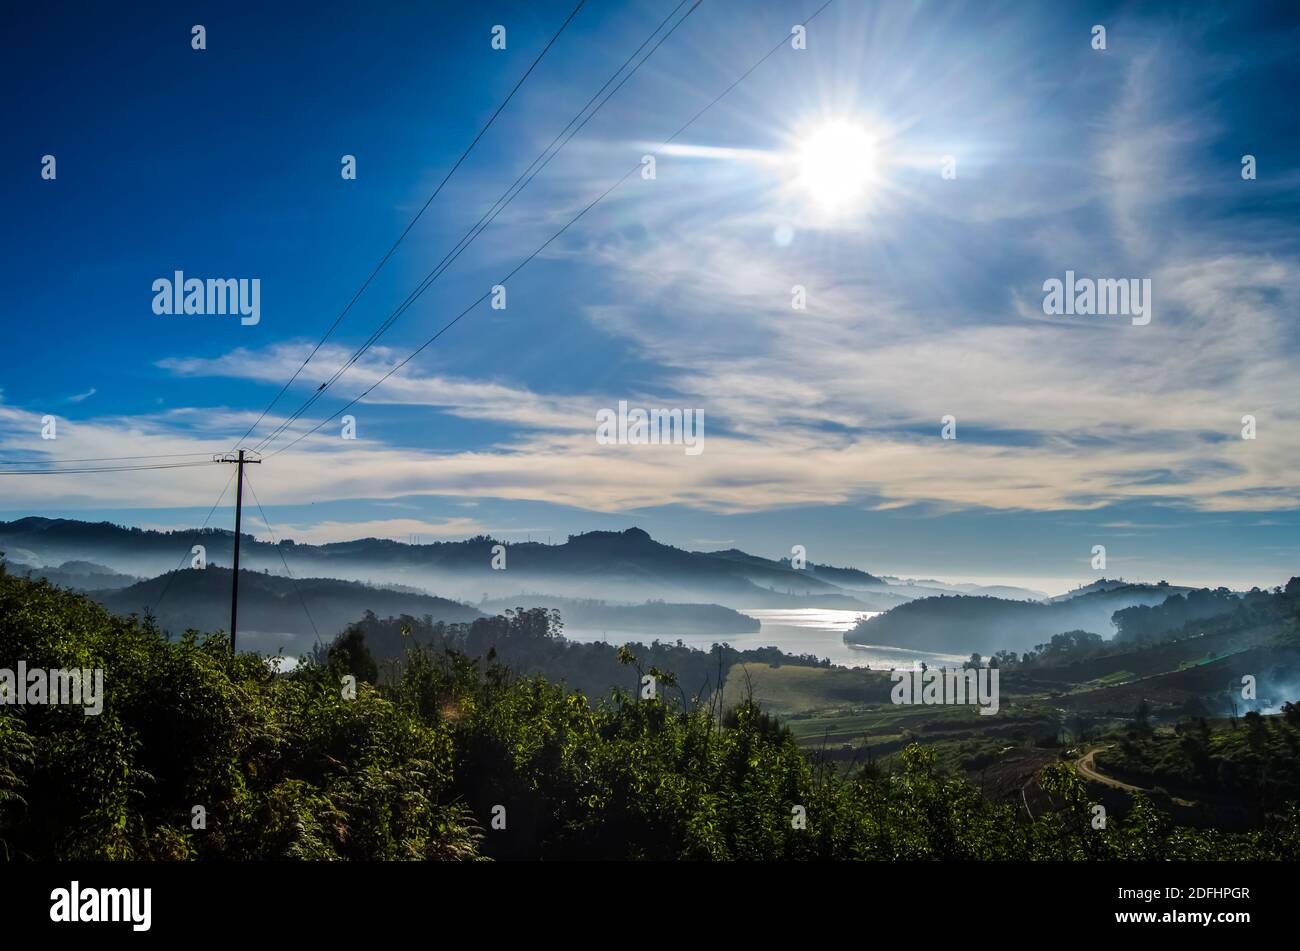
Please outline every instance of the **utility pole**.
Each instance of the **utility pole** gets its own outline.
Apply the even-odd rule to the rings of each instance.
[[[237,455],[228,453],[218,457],[214,457],[214,461],[237,464],[237,486],[233,564],[230,640],[232,655],[235,653],[236,643],[238,590],[239,580],[240,545],[243,473],[245,464],[261,464],[261,458],[246,458],[246,450],[239,449]]]

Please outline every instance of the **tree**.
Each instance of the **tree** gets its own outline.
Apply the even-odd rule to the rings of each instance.
[[[1147,700],[1144,698],[1140,702],[1135,712],[1134,719],[1135,729],[1141,732],[1148,732],[1151,728],[1150,720],[1151,708]]]
[[[1295,726],[1300,726],[1300,704],[1288,701],[1283,704],[1282,709],[1285,721],[1289,724]]]
[[[1082,714],[1076,711],[1068,717],[1066,725],[1076,743],[1086,740],[1088,721]]]
[[[1244,719],[1248,732],[1248,742],[1252,750],[1258,753],[1262,751],[1267,737],[1265,720],[1257,710],[1251,710],[1245,714]]]
[[[327,665],[331,672],[338,676],[349,674],[354,676],[360,681],[373,684],[378,681],[379,672],[378,667],[366,644],[364,631],[360,624],[353,624],[330,646],[327,656]]]

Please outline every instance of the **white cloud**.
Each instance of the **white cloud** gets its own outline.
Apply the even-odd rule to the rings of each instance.
[[[422,375],[414,362],[393,375],[361,402],[373,405],[394,404],[435,407],[458,417],[499,421],[529,427],[564,429],[585,428],[594,411],[589,405],[571,399],[542,396],[528,390],[489,381],[458,380],[438,375]],[[310,345],[279,344],[262,351],[239,349],[215,358],[169,358],[158,361],[158,366],[185,377],[220,376],[280,384],[295,372],[310,352]],[[386,374],[404,355],[385,347],[373,347],[335,382],[329,392],[332,397],[353,398]],[[331,379],[353,353],[337,345],[322,347],[301,378],[301,396],[309,396],[321,380]],[[314,406],[302,419],[316,422],[326,411]],[[281,408],[288,412],[300,402],[287,398]],[[273,427],[268,421],[257,432],[267,435]]]

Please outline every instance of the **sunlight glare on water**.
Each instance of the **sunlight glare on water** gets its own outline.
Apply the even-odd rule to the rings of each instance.
[[[666,630],[657,638],[665,643],[679,640],[689,646],[707,651],[715,643],[727,643],[739,651],[771,646],[790,654],[812,654],[820,658],[828,658],[832,664],[849,667],[869,666],[877,670],[911,669],[923,662],[933,666],[960,663],[964,657],[891,647],[864,645],[849,646],[842,637],[863,618],[872,617],[879,613],[830,609],[752,609],[741,607],[739,611],[760,621],[762,626],[758,632],[721,635],[713,634],[676,634]],[[614,645],[635,641],[648,642],[656,637],[647,633],[610,630],[571,629],[566,627],[564,636],[579,642],[605,641]]]

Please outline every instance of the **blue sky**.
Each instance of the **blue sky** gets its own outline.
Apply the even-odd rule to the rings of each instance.
[[[812,559],[894,574],[1022,580],[1044,586],[1088,580],[1092,545],[1107,545],[1109,574],[1199,583],[1278,584],[1300,568],[1297,275],[1299,16],[1290,5],[834,3],[808,25],[807,49],[782,48],[657,157],[656,179],[632,176],[510,281],[505,311],[480,306],[355,408],[359,439],[342,441],[337,421],[253,470],[253,483],[279,533],[306,540],[379,536],[543,538],[636,524],[683,548],[740,547],[777,558],[800,543]],[[0,456],[6,461],[228,450],[276,394],[571,10],[573,2],[444,4],[274,4],[47,4],[16,14],[1,67],[8,100],[1,184],[7,224],[5,346],[0,355]],[[313,426],[352,399],[485,291],[766,53],[821,3],[705,0],[494,223],[306,416]],[[266,435],[367,337],[677,3],[588,2],[579,13],[257,434]],[[200,522],[228,480],[228,467],[3,479],[0,518],[38,513],[168,527]],[[1042,283],[1065,274],[1152,279],[1153,321],[1044,315]],[[261,321],[153,314],[151,283],[179,269],[192,277],[261,279]],[[618,404],[703,410],[706,450],[596,444],[595,413]],[[808,181],[807,147],[829,123],[860,130],[873,141],[869,181],[851,200],[827,202]],[[58,440],[40,439],[42,416],[58,417]],[[207,27],[207,50],[190,49],[191,25]],[[357,156],[357,180],[340,178],[342,155]],[[1242,415],[1257,417],[1258,438],[1240,439]],[[940,439],[942,416],[957,418],[957,440]],[[807,288],[807,310],[791,309],[793,285]],[[41,180],[44,154],[56,156],[57,179]],[[1244,154],[1256,156],[1258,179],[1241,178]],[[1107,49],[1091,48],[1093,25],[1106,26]],[[495,24],[506,26],[506,50],[490,47]]]

